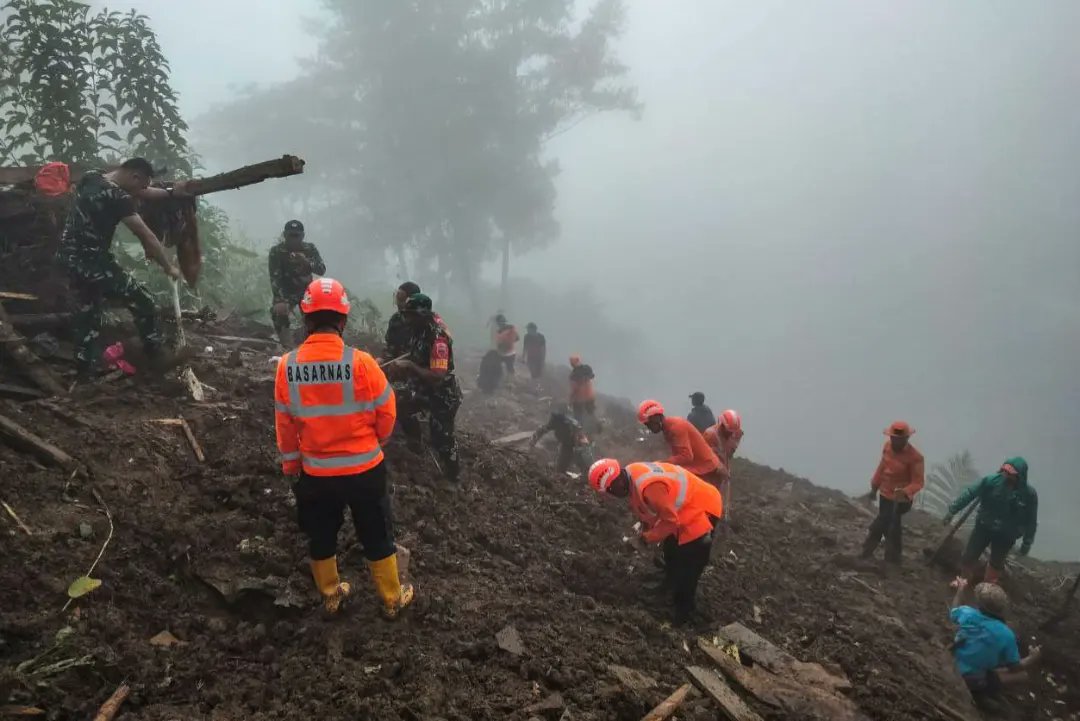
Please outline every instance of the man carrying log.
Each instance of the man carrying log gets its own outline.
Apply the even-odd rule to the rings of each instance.
[[[902,547],[902,517],[911,510],[914,497],[924,487],[924,457],[909,441],[914,431],[906,422],[896,421],[883,432],[888,438],[883,448],[880,461],[871,481],[870,500],[880,494],[878,515],[872,523],[862,548],[861,557],[867,560],[871,557],[884,536],[886,539],[885,561],[895,564],[901,563]]]
[[[290,325],[290,313],[299,303],[314,275],[324,275],[326,267],[315,245],[305,241],[305,229],[300,220],[290,220],[285,224],[281,241],[270,250],[268,263],[273,299],[271,314],[275,330],[283,347],[290,348],[294,345]]]
[[[1028,483],[1028,464],[1023,457],[1013,457],[1004,463],[997,474],[985,477],[965,490],[949,507],[943,524],[948,525],[954,515],[976,500],[980,502],[975,524],[961,558],[961,574],[970,581],[974,578],[976,565],[985,548],[990,547],[990,557],[984,578],[987,582],[996,583],[1004,569],[1006,557],[1019,538],[1023,538],[1019,552],[1022,557],[1027,555],[1033,543],[1037,528],[1038,500],[1036,491]]]
[[[131,158],[112,171],[87,171],[75,188],[72,206],[66,221],[57,256],[58,262],[66,268],[79,305],[73,324],[77,378],[81,381],[90,380],[99,356],[97,343],[101,330],[106,302],[123,301],[131,311],[147,356],[153,366],[162,370],[177,362],[176,356],[165,347],[153,297],[147,288],[121,267],[110,250],[117,225],[122,222],[140,241],[147,257],[157,263],[171,279],[179,280],[182,274],[169,258],[163,245],[136,210],[136,198],[150,200],[185,195],[185,183],[180,180],[169,189],[148,187],[155,170],[144,158]]]
[[[713,529],[723,514],[723,502],[718,489],[683,468],[667,463],[631,463],[622,468],[617,460],[608,458],[594,462],[588,473],[589,485],[595,490],[622,498],[629,497],[631,509],[642,523],[641,540],[647,543],[663,542],[665,586],[672,591],[675,621],[680,624],[689,621],[696,605],[696,591],[699,580],[710,559]]]

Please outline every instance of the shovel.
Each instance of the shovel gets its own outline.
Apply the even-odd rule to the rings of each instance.
[[[957,521],[952,526],[948,532],[935,548],[926,548],[923,552],[926,557],[926,561],[929,566],[933,564],[944,547],[964,524],[981,502],[977,498],[963,513]]]

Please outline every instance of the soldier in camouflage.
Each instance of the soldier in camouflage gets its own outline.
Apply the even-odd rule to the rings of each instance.
[[[398,398],[400,424],[403,432],[413,443],[420,439],[420,425],[415,413],[426,409],[429,414],[431,444],[438,455],[442,472],[452,482],[458,481],[460,470],[454,428],[456,414],[461,404],[462,394],[454,372],[452,340],[445,326],[433,312],[431,298],[421,293],[416,293],[406,300],[402,313],[412,332],[408,350],[409,358],[393,361],[387,367],[387,373],[396,381],[394,385]]]
[[[394,294],[394,301],[397,311],[390,317],[384,339],[385,343],[382,358],[386,360],[392,360],[408,352],[412,333],[411,329],[405,319],[404,312],[405,303],[410,296],[420,292],[420,287],[414,282],[406,281],[397,288]]]
[[[313,279],[313,275],[324,275],[326,267],[315,245],[304,241],[305,233],[303,224],[298,220],[289,220],[284,227],[282,241],[270,249],[269,257],[269,272],[273,297],[271,312],[274,327],[281,343],[286,348],[293,348],[293,340],[290,325],[290,312],[299,305],[306,289]]]
[[[117,224],[123,223],[140,241],[148,258],[156,262],[171,279],[179,280],[182,274],[169,258],[161,242],[136,211],[136,198],[157,199],[186,194],[183,181],[177,182],[169,189],[148,187],[154,172],[149,162],[141,158],[132,158],[110,172],[94,170],[86,172],[77,184],[57,254],[57,260],[67,271],[79,304],[73,323],[76,368],[79,380],[88,380],[93,374],[100,350],[97,342],[101,331],[106,303],[121,300],[131,311],[146,354],[152,365],[161,368],[167,367],[174,356],[164,345],[155,302],[149,290],[121,267],[110,249]]]

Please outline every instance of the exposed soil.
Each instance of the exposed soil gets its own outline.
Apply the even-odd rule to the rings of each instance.
[[[37,706],[51,719],[88,719],[123,679],[134,686],[120,719],[497,719],[556,718],[636,721],[685,679],[684,664],[705,662],[693,639],[738,620],[800,658],[838,665],[852,679],[854,699],[872,719],[946,719],[938,703],[967,711],[969,703],[948,659],[948,571],[924,565],[920,551],[937,537],[941,527],[917,512],[908,519],[905,566],[892,574],[852,560],[869,519],[839,493],[760,465],[736,463],[733,533],[717,543],[699,593],[704,617],[691,628],[671,628],[666,603],[640,590],[656,572],[651,559],[622,541],[633,522],[624,502],[598,498],[583,482],[549,471],[550,455],[490,445],[490,438],[536,427],[566,390],[558,379],[538,385],[521,377],[491,398],[470,391],[460,417],[464,478],[460,489],[439,478],[432,459],[393,441],[388,449],[399,543],[411,549],[410,577],[418,586],[417,602],[397,624],[381,620],[351,528],[343,529],[339,559],[343,574],[354,586],[354,599],[341,616],[328,620],[318,607],[288,485],[279,472],[273,438],[271,369],[266,352],[246,354],[242,369],[211,358],[196,362],[196,373],[217,391],[207,403],[194,403],[166,385],[123,380],[82,389],[60,401],[7,404],[0,410],[86,463],[92,481],[40,464],[25,453],[0,445],[0,495],[35,533],[29,537],[1,512],[0,617],[0,704]],[[1068,569],[1031,562],[1034,574],[1018,569],[1005,582],[1014,600],[1013,619],[1023,639],[1039,636],[1047,661],[1031,691],[1011,699],[1002,714],[1017,719],[1080,718],[1080,610],[1048,635],[1035,630],[1061,599],[1046,584]],[[662,457],[656,438],[641,441],[631,413],[609,404],[599,449],[627,460]],[[91,481],[111,509],[116,532],[94,574],[104,585],[63,611],[68,583],[87,572],[108,532],[108,521],[90,491]],[[148,421],[182,415],[191,423],[207,454],[206,464],[196,462],[179,428]],[[717,719],[712,703],[697,696],[678,713],[678,719]],[[612,665],[629,667],[657,681],[655,688],[635,689],[617,677]],[[524,650],[517,656],[499,648],[495,634],[509,624],[518,630]],[[155,647],[149,639],[166,629],[181,643]],[[70,659],[80,664],[50,673],[49,664]],[[229,350],[218,341],[214,357],[224,359]]]

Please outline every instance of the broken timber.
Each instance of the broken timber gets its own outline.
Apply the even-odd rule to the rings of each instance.
[[[665,721],[674,715],[688,694],[691,688],[691,684],[684,684],[658,705],[649,712],[641,721]]]
[[[56,377],[26,345],[23,337],[17,332],[2,304],[0,304],[0,355],[9,358],[20,373],[48,394],[59,395],[64,394],[64,388]]]
[[[0,415],[0,438],[7,442],[13,447],[30,451],[45,461],[69,470],[77,467],[77,461],[60,449],[27,430],[17,423],[4,415]]]
[[[719,635],[728,641],[737,645],[741,654],[775,674],[788,675],[805,684],[826,687],[832,690],[843,691],[851,690],[852,685],[845,676],[833,673],[816,663],[804,663],[776,646],[753,631],[738,623],[732,623],[720,629]]]
[[[735,691],[730,688],[712,669],[688,665],[685,669],[694,685],[717,704],[725,717],[731,721],[763,721],[762,717],[750,708]]]

